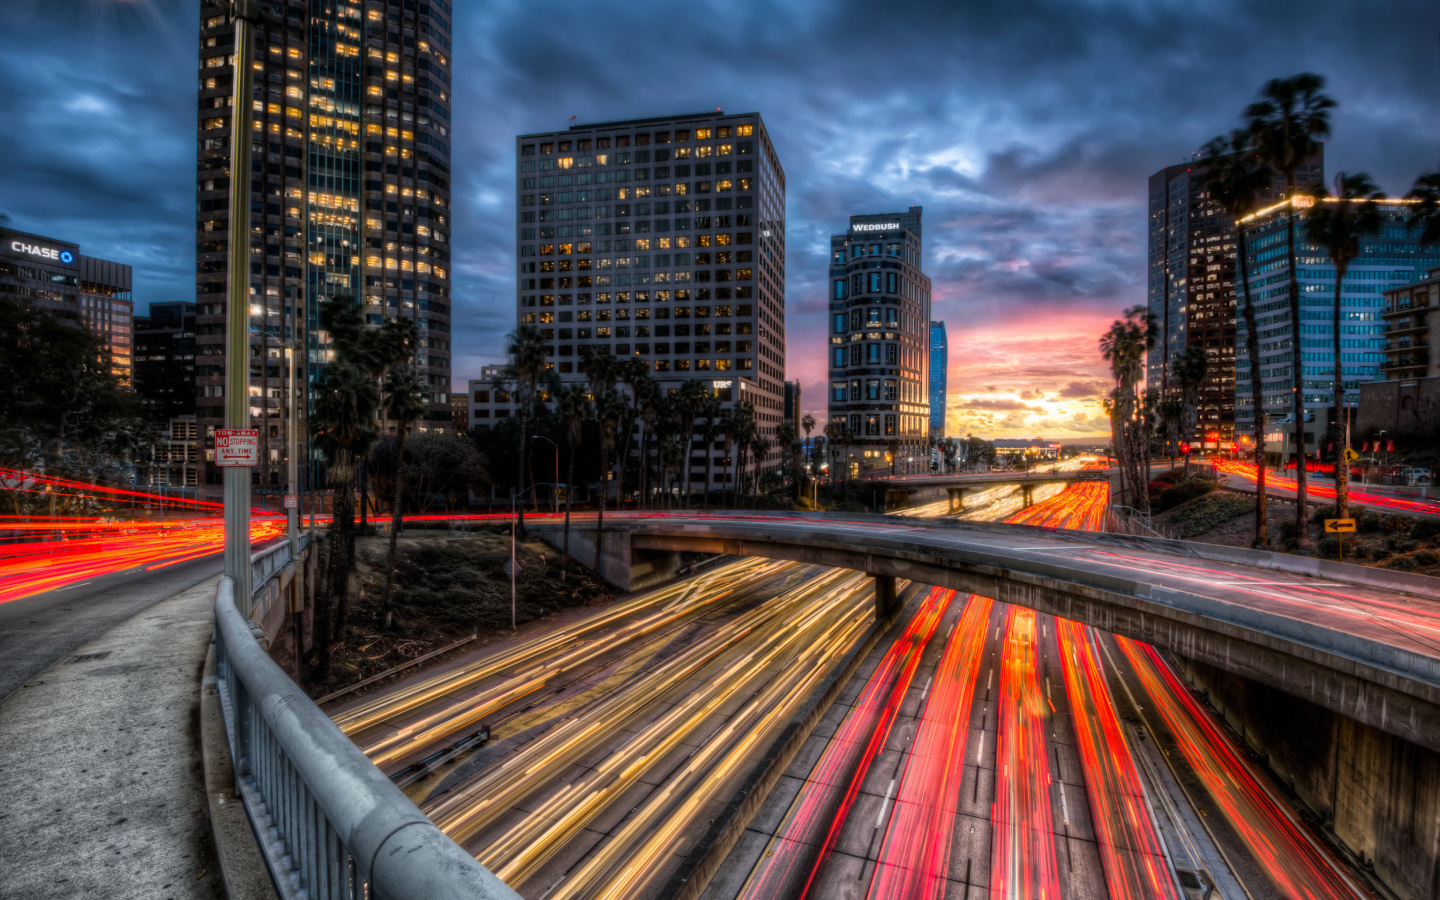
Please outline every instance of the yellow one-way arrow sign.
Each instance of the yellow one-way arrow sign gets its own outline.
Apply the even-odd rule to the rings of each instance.
[[[1356,520],[1353,518],[1337,518],[1333,519],[1324,519],[1324,525],[1326,533],[1352,533],[1356,531]]]

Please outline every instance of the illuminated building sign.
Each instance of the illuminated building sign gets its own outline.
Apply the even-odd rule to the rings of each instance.
[[[74,254],[69,250],[16,240],[10,242],[9,249],[14,253],[46,260],[54,261],[69,265],[74,263]]]
[[[898,231],[901,225],[897,222],[889,223],[852,223],[850,231],[854,232],[891,231]]]
[[[30,261],[72,266],[78,265],[78,252],[75,246],[48,240],[19,232],[0,229],[0,254]]]

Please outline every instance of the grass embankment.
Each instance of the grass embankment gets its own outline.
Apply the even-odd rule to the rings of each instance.
[[[510,537],[506,529],[492,529],[456,535],[445,532],[407,531],[398,539],[395,594],[388,628],[382,606],[388,546],[387,536],[361,537],[356,541],[356,571],[352,578],[349,624],[344,642],[333,653],[330,683],[311,686],[314,694],[322,694],[386,670],[475,633],[480,642],[510,635],[511,581],[502,568],[510,557]],[[565,583],[560,580],[561,554],[533,537],[517,544],[516,621],[521,625],[567,608],[605,602],[611,600],[613,589],[572,560]],[[455,652],[464,652],[477,646],[473,642]]]

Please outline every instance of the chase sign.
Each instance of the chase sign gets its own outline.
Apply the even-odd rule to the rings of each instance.
[[[16,238],[6,234],[6,240],[0,245],[9,255],[34,260],[57,263],[68,266],[76,264],[76,255],[74,251],[65,247],[36,241],[30,238]]]

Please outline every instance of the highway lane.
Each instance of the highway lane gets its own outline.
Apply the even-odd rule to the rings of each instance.
[[[1426,498],[1396,494],[1375,490],[1363,484],[1352,481],[1349,486],[1349,501],[1352,507],[1363,506],[1379,512],[1425,517],[1440,517],[1440,498]],[[1217,465],[1230,486],[1254,492],[1257,479],[1253,464],[1220,460]],[[1295,478],[1266,470],[1266,496],[1294,501],[1297,491]],[[1334,481],[1326,479],[1317,479],[1312,475],[1307,481],[1307,505],[1333,504],[1335,496]]]

